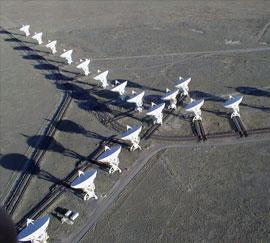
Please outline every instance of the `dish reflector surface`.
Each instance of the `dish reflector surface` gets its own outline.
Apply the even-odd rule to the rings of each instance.
[[[109,70],[105,71],[98,75],[93,78],[96,80],[101,80],[107,77]]]
[[[161,103],[161,104],[156,105],[150,108],[146,114],[149,115],[154,115],[160,113],[161,113],[165,106],[165,103]]]
[[[177,88],[181,88],[188,85],[190,83],[191,79],[191,77],[184,79],[180,79],[180,81],[176,83],[175,87]]]
[[[128,130],[123,134],[120,136],[120,139],[127,140],[131,137],[136,136],[138,136],[142,129],[142,126],[137,126]]]
[[[90,184],[93,183],[94,179],[95,179],[97,174],[97,170],[93,170],[89,171],[81,175],[72,182],[71,187],[77,189],[85,188],[86,187]]]
[[[42,233],[43,234],[47,227],[48,227],[50,219],[49,216],[46,216],[36,220],[32,223],[31,223],[20,232],[18,236],[18,240],[21,241],[30,241],[31,239],[39,237]]]
[[[60,57],[66,58],[70,56],[72,54],[73,50],[69,50],[60,55]]]
[[[174,99],[177,95],[179,91],[177,88],[176,90],[170,91],[166,93],[163,97],[160,98],[163,100],[167,100]]]
[[[49,42],[49,43],[45,46],[50,48],[55,45],[56,45],[57,41],[56,40],[54,41]]]
[[[223,102],[223,107],[229,108],[233,108],[235,105],[239,105],[241,102],[243,98],[243,96],[238,96],[233,98],[232,98],[228,100],[224,103]]]
[[[192,111],[196,109],[200,109],[200,108],[203,104],[204,103],[204,99],[199,99],[201,100],[194,101],[185,107],[185,110],[188,111]]]
[[[118,85],[111,89],[111,91],[118,92],[122,90],[126,87],[127,83],[127,81],[124,82]]]
[[[97,158],[98,161],[102,162],[106,162],[111,159],[116,158],[117,158],[119,154],[121,151],[121,146],[119,145],[117,146],[111,147],[110,149],[106,151]]]
[[[34,39],[40,38],[42,36],[42,32],[38,33],[31,37]]]
[[[89,58],[88,60],[87,58],[85,61],[76,66],[77,68],[82,69],[88,66],[90,62]]]
[[[145,93],[145,91],[141,91],[143,92],[137,93],[129,98],[128,100],[127,98],[127,102],[132,103],[136,103],[143,98],[143,97]]]

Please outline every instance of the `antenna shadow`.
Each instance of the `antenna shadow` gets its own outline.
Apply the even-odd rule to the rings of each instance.
[[[149,95],[144,96],[144,103],[147,104],[151,105],[152,102],[156,104],[162,103],[165,102],[161,100],[162,95],[161,97],[161,95],[151,94]]]
[[[236,91],[242,94],[246,95],[259,96],[270,97],[270,93],[269,91],[265,91],[261,89],[255,87],[241,86],[240,86],[233,89],[237,90]],[[230,87],[228,88],[232,88],[234,87]]]
[[[90,131],[85,130],[82,126],[70,120],[62,120],[58,122],[55,127],[56,127],[57,130],[64,132],[80,134],[82,134],[87,137],[93,138],[101,140],[106,140],[107,138],[97,133]]]
[[[115,100],[119,99],[119,94],[116,92],[115,92],[108,90],[100,90],[96,92],[95,95],[97,95],[99,97],[103,98],[107,100]]]
[[[90,111],[101,112],[108,112],[110,113],[111,111],[112,110],[105,105],[106,104],[100,103],[95,103],[90,100],[89,100],[82,102],[78,102],[78,107],[86,111]]]
[[[218,110],[214,110],[203,108],[201,108],[202,111],[212,113],[220,117],[227,118],[228,113],[226,112],[222,112]]]
[[[1,157],[0,162],[0,164],[3,168],[14,171],[20,171],[28,174],[37,175],[38,177],[39,178],[50,181],[55,183],[61,181],[55,177],[51,174],[50,173],[40,169],[36,164],[36,162],[32,160],[28,160],[28,158],[22,154],[12,153],[13,154],[8,154]],[[27,161],[27,165],[26,167],[26,163]]]
[[[32,161],[28,161],[28,158],[25,156],[21,154],[15,153],[10,153],[12,154],[7,154],[2,156],[0,160],[0,164],[3,168],[14,171],[22,171],[25,167],[27,161],[28,165],[27,168],[33,168],[31,167],[35,166],[35,162],[31,160]],[[29,171],[31,170],[27,169],[28,172],[31,172]]]
[[[63,69],[61,69],[62,72],[67,73],[73,74],[76,75],[80,75],[83,73],[78,72],[70,71]]]
[[[39,136],[41,135],[29,137],[25,135],[21,134],[25,137],[27,137],[27,141],[28,145],[36,149],[44,150],[49,151],[60,153],[66,156],[73,158],[80,159],[82,159],[85,158],[74,151],[64,148],[61,143],[60,143],[50,136]]]
[[[30,44],[36,44],[34,42],[24,41],[18,39],[14,37],[15,38],[9,38],[3,39],[7,42],[18,42]]]
[[[1,29],[0,34],[8,34],[21,36],[25,37],[25,34],[12,32],[8,30],[13,30],[18,28],[10,28],[6,30],[2,30]]]
[[[46,60],[43,56],[39,55],[26,55],[22,57],[24,58],[22,59],[33,60]]]
[[[6,30],[2,30],[1,29],[0,34],[10,34],[10,32]]]
[[[226,100],[224,98],[214,95],[211,94],[206,92],[200,91],[194,90],[196,91],[190,91],[189,94],[192,99],[205,99],[218,102],[225,102]]]
[[[65,132],[79,134],[85,134],[87,131],[81,126],[74,122],[70,120],[60,120],[59,122],[55,124],[55,128],[60,131]]]
[[[34,65],[34,69],[35,68],[39,70],[59,70],[58,67],[52,64],[36,64],[38,65]]]
[[[33,51],[33,49],[27,46],[18,46],[13,48],[14,50],[25,51]]]
[[[54,73],[50,74],[44,74],[45,78],[49,80],[64,81],[71,81],[74,79],[69,77],[68,77],[60,73]]]
[[[158,91],[156,92],[166,93],[164,92],[166,91],[155,88],[139,84],[130,80],[122,79],[115,79],[108,81],[112,84],[110,85],[114,85],[116,80],[121,83],[126,82],[124,81],[128,81],[127,83],[127,87],[129,88],[133,88],[142,89],[142,91],[145,90]]]

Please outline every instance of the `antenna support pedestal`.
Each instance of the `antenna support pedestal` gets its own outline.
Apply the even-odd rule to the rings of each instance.
[[[46,231],[44,231],[41,235],[30,240],[31,242],[32,243],[46,243],[49,241],[46,241],[50,238],[49,237]]]
[[[126,98],[126,96],[125,95],[120,93],[120,98],[123,102]]]
[[[118,166],[119,162],[119,158],[115,158],[117,159],[111,159],[113,160],[109,161],[109,164],[111,167],[109,171],[109,174],[113,174],[114,172],[119,171],[120,174],[122,172],[120,168]]]
[[[240,117],[239,110],[238,108],[238,112],[235,108],[233,112],[231,115],[231,119],[234,117]]]
[[[143,108],[143,106],[137,106],[135,110],[139,112],[140,114],[142,112]]]
[[[195,116],[194,117],[192,121],[193,122],[197,121],[202,120],[201,115],[201,111],[200,110],[198,111],[194,111]]]
[[[139,145],[140,141],[140,139],[138,135],[137,137],[135,137],[130,140],[132,144],[131,148],[130,146],[130,151],[135,151],[137,149],[142,150],[141,146]]]
[[[91,184],[87,187],[85,188],[83,188],[83,190],[86,194],[84,196],[84,200],[90,200],[88,199],[93,198],[98,199],[98,198],[95,193],[95,184],[93,183]]]
[[[176,109],[177,101],[177,99],[175,98],[173,99],[171,99],[170,102],[170,106],[167,108],[172,109]]]
[[[189,93],[189,88],[188,87],[184,88],[186,87],[183,87],[183,91],[181,92],[181,96],[189,96],[189,94],[188,91]]]
[[[154,116],[155,117],[154,124],[162,124],[162,122],[163,114],[161,113]]]

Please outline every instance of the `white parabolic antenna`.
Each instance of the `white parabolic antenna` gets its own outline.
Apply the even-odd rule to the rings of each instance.
[[[87,59],[85,61],[76,66],[78,69],[82,69],[84,72],[85,76],[88,76],[90,73],[88,65],[89,65],[90,61],[91,60]]]
[[[141,91],[143,92],[133,94],[133,96],[131,96],[128,100],[127,98],[127,102],[131,103],[135,103],[136,105],[136,109],[138,112],[142,112],[143,106],[142,107],[143,103],[143,97],[145,93],[145,91]]]
[[[50,42],[45,46],[48,48],[50,48],[53,54],[57,53],[56,47],[57,41],[55,40]]]
[[[123,101],[125,99],[124,92],[125,94],[125,90],[127,83],[127,81],[124,82],[118,85],[111,89],[111,91],[116,92],[118,92],[120,96],[120,97]]]
[[[185,78],[179,77],[179,82],[176,83],[175,87],[179,89],[182,89],[183,91],[182,95],[187,96],[188,96],[189,88],[188,86],[191,80],[191,77],[187,78]]]
[[[65,58],[67,60],[68,64],[71,64],[73,62],[72,57],[73,50],[72,49],[67,51],[66,51],[60,55],[60,57]]]
[[[29,32],[30,26],[31,25],[22,25],[22,26],[19,30],[24,32],[26,36],[29,36],[30,34],[30,30]]]
[[[162,120],[163,116],[162,112],[165,106],[165,103],[163,103],[156,105],[153,103],[152,102],[152,107],[150,108],[146,114],[152,116],[153,116],[157,119],[154,121],[154,125],[155,123],[159,124],[162,124]]]
[[[201,107],[204,103],[204,99],[199,99],[201,100],[193,101],[191,98],[191,103],[185,107],[185,110],[189,112],[193,112],[195,116],[194,115],[193,121],[196,120],[201,120]]]
[[[116,172],[114,171],[119,171],[121,174],[121,169],[118,167],[119,163],[119,158],[118,158],[121,151],[121,146],[119,145],[111,148],[107,147],[105,147],[105,149],[107,148],[107,150],[97,158],[97,161],[107,164],[110,167],[109,174]]]
[[[39,242],[46,243],[49,237],[46,231],[47,228],[49,224],[50,219],[49,216],[44,216],[46,217],[43,217],[34,221],[30,220],[28,221],[32,222],[28,224],[18,235],[18,241],[25,242],[29,241],[34,242]]]
[[[162,97],[160,98],[165,101],[165,100],[169,100],[170,102],[169,110],[170,108],[172,109],[176,109],[177,100],[176,97],[178,95],[179,91],[179,89],[177,89],[172,91],[168,90],[168,92]]]
[[[105,71],[94,77],[94,79],[100,81],[102,83],[102,87],[105,89],[108,85],[107,77],[109,70],[108,70],[106,71]]]
[[[96,177],[97,173],[97,170],[92,170],[85,173],[81,171],[79,171],[79,177],[74,180],[71,185],[72,188],[76,189],[80,189],[84,191],[86,193],[84,197],[84,200],[89,200],[87,199],[93,198],[97,199],[98,198],[95,193],[95,186],[94,181]]]
[[[224,104],[223,102],[223,107],[228,108],[229,108],[233,109],[233,113],[232,113],[231,117],[235,116],[239,116],[240,118],[239,110],[240,112],[239,106],[243,98],[243,96],[237,96],[233,98],[231,95],[229,100],[227,100]]]
[[[38,44],[42,44],[43,43],[42,38],[43,33],[41,32],[39,33],[35,33],[35,35],[31,37],[36,40],[37,40]]]
[[[140,139],[139,135],[142,129],[142,126],[137,126],[132,128],[128,126],[127,127],[127,131],[119,137],[121,138],[119,139],[130,141],[132,144],[131,148],[130,146],[130,151],[135,151],[133,150],[140,149],[141,151],[141,147],[139,145]]]

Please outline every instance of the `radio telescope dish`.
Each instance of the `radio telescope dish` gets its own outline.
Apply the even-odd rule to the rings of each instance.
[[[157,105],[153,103],[152,102],[152,107],[150,108],[146,114],[147,115],[153,116],[155,117],[154,124],[162,124],[162,120],[163,116],[162,111],[164,109],[165,105],[165,103],[162,103]]]
[[[131,148],[130,146],[130,151],[133,151],[137,149],[143,150],[142,149],[139,145],[140,139],[139,135],[142,129],[142,126],[137,126],[132,128],[128,126],[127,127],[127,131],[119,137],[121,138],[119,139],[126,140],[127,140],[131,142],[132,144]]]
[[[230,96],[229,100],[227,100],[224,104],[223,102],[223,107],[228,108],[229,108],[233,109],[233,113],[231,115],[231,119],[234,116],[239,116],[240,118],[239,110],[240,112],[239,106],[243,98],[243,96],[237,96],[233,98],[234,97]]]
[[[49,237],[46,231],[49,224],[50,219],[48,216],[44,216],[46,217],[43,217],[34,221],[30,219],[27,220],[27,225],[18,235],[18,241],[23,242],[29,242],[27,241],[36,242],[47,243],[47,241]]]
[[[204,99],[199,99],[201,100],[193,101],[191,98],[191,103],[185,107],[185,110],[189,112],[193,112],[195,115],[193,119],[193,121],[196,120],[201,120],[201,107],[204,103]]]
[[[60,57],[65,58],[70,66],[71,63],[72,65],[73,59],[72,61],[72,56],[73,50],[72,49],[67,51],[66,51],[60,55]]]
[[[42,38],[43,33],[42,32],[38,33],[34,33],[36,34],[33,36],[32,35],[32,39],[38,40],[37,41],[39,45],[43,43]]]
[[[94,77],[94,79],[100,81],[102,84],[103,89],[104,89],[108,86],[108,82],[107,77],[109,70],[105,71]]]
[[[29,32],[30,26],[31,25],[22,25],[22,26],[19,30],[25,33],[26,36],[29,36],[30,34],[30,30]]]
[[[90,61],[91,60],[87,59],[85,61],[75,67],[79,68],[77,69],[82,69],[84,72],[85,76],[88,76],[90,73],[88,65],[89,65]]]
[[[52,53],[53,54],[57,53],[56,46],[57,41],[55,40],[56,41],[52,41],[47,44],[46,47],[51,49]]]
[[[189,88],[188,86],[191,80],[191,77],[187,78],[185,78],[185,79],[180,76],[179,78],[179,82],[176,83],[175,87],[179,89],[182,89],[183,93],[182,91],[181,95],[186,96],[188,96]]]
[[[179,92],[179,89],[178,89],[171,91],[167,89],[166,94],[162,97],[160,98],[165,101],[165,100],[169,100],[170,102],[169,110],[170,108],[172,109],[176,109],[177,100],[176,98]]]
[[[97,170],[92,170],[90,171],[85,173],[81,171],[77,172],[79,173],[79,177],[74,180],[71,185],[72,188],[76,189],[80,189],[84,191],[86,193],[84,197],[84,200],[88,200],[91,198],[93,198],[98,199],[98,198],[95,193],[95,186],[94,181],[96,177],[97,173]]]
[[[118,158],[121,151],[121,146],[119,145],[111,148],[107,147],[106,146],[105,149],[106,151],[97,158],[97,161],[107,164],[110,167],[109,174],[113,173],[116,171],[122,172],[120,168],[118,167],[119,163],[119,158]],[[106,149],[107,148],[107,151]]]
[[[124,82],[118,85],[111,89],[111,91],[116,92],[118,92],[120,96],[120,99],[123,100],[125,99],[125,94],[124,96],[126,85],[127,85],[127,81]]]
[[[127,98],[127,102],[131,103],[135,103],[136,105],[136,109],[139,113],[142,112],[143,108],[143,97],[145,93],[145,91],[139,92],[141,93],[135,93],[133,90],[133,94],[128,100]]]

